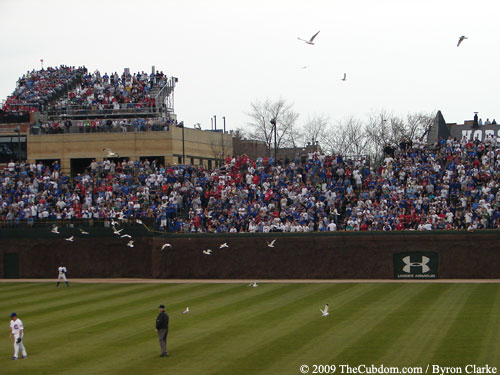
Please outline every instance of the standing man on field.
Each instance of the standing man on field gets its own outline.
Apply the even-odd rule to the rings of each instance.
[[[165,310],[165,306],[160,304],[159,308],[159,314],[156,320],[156,327],[155,331],[157,332],[161,349],[161,353],[160,357],[169,356],[166,347],[167,337],[168,331],[169,317]]]
[[[14,342],[14,356],[10,359],[17,360],[18,358],[19,349],[21,349],[22,357],[20,358],[24,359],[27,358],[27,353],[22,341],[24,337],[24,329],[23,324],[21,320],[17,318],[17,314],[13,312],[10,316],[11,316],[10,327],[10,338],[13,338]]]
[[[58,271],[59,273],[57,282],[56,287],[58,287],[60,283],[61,279],[62,281],[63,279],[66,284],[68,288],[69,287],[69,283],[67,280],[66,275],[67,269],[62,264],[59,268],[58,266]]]

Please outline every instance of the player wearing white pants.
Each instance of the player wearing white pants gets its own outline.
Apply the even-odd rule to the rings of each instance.
[[[25,348],[23,344],[24,333],[24,329],[23,324],[21,320],[17,318],[17,314],[12,312],[11,316],[10,327],[10,337],[14,339],[14,355],[11,360],[17,360],[18,356],[19,350],[21,350],[22,357],[23,359],[27,358],[27,353]]]
[[[62,280],[66,283],[67,287],[69,287],[69,282],[67,281],[66,274],[67,270],[66,267],[62,266],[58,267],[58,269],[59,274],[57,282],[56,287],[58,287],[60,283],[61,279]]]

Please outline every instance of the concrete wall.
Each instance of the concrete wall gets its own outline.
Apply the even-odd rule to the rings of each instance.
[[[468,233],[448,234],[427,234],[413,233],[312,235],[252,236],[246,235],[224,236],[205,235],[199,236],[172,236],[168,238],[146,237],[135,237],[136,245],[133,249],[125,246],[126,241],[115,238],[77,238],[71,244],[61,239],[11,239],[3,238],[0,242],[0,277],[3,277],[3,252],[19,253],[20,277],[40,277],[55,278],[58,265],[63,262],[68,268],[68,277],[141,277],[164,278],[247,278],[251,279],[284,278],[304,279],[311,278],[331,278],[390,279],[394,278],[393,263],[393,254],[406,251],[436,251],[439,256],[439,278],[500,278],[500,265],[499,232],[487,232],[483,234]],[[168,241],[174,248],[161,252],[161,246]],[[267,241],[277,237],[275,248],[268,248]],[[213,250],[213,255],[204,255],[201,251],[208,248]],[[228,242],[229,248],[217,249],[224,242]]]

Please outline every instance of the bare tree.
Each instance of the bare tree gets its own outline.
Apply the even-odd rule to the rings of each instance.
[[[304,144],[311,142],[313,145],[318,143],[321,147],[323,149],[327,148],[326,141],[329,125],[329,117],[324,114],[319,115],[315,114],[303,125],[301,139]]]
[[[353,117],[350,117],[345,120],[339,121],[329,128],[325,135],[325,150],[332,154],[340,153],[344,155],[361,155],[369,152],[369,140],[366,136],[365,127],[362,121]]]
[[[278,150],[283,147],[297,147],[297,141],[301,137],[296,127],[296,123],[299,115],[293,110],[292,105],[287,103],[285,99],[280,99],[273,101],[267,99],[263,102],[256,101],[251,104],[251,110],[246,114],[250,117],[249,125],[253,128],[249,135],[252,139],[259,140],[265,143],[270,152],[274,147],[274,127],[276,126],[276,145]],[[276,125],[270,123],[275,121]]]
[[[214,158],[216,161],[216,165],[220,166],[224,164],[224,160],[226,156],[231,148],[230,145],[225,142],[223,134],[221,134],[220,142],[211,138],[210,146],[211,148],[211,153]]]

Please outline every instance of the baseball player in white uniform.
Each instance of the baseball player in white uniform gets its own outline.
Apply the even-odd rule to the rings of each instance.
[[[58,271],[59,273],[57,282],[56,287],[58,287],[60,283],[61,279],[62,281],[63,279],[66,284],[68,288],[69,286],[69,282],[67,281],[66,274],[67,270],[66,267],[62,266],[58,267]]]
[[[10,359],[17,360],[18,358],[19,349],[21,349],[22,359],[27,358],[27,353],[25,348],[23,344],[24,333],[24,329],[23,324],[21,320],[17,318],[17,313],[11,313],[10,330],[10,338],[14,338],[14,356]]]

